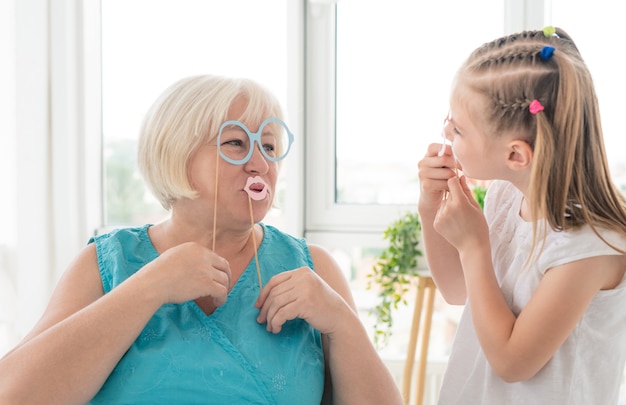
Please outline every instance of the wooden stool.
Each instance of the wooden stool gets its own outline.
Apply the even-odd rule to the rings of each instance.
[[[415,378],[416,384],[416,390],[412,404],[419,405],[423,403],[426,373],[427,358],[436,288],[435,284],[430,274],[426,272],[419,275],[415,305],[411,328],[410,337],[405,364],[403,378],[403,387],[402,392],[405,405],[409,404],[411,398],[412,376],[414,367],[416,348],[419,341],[419,361],[417,367]],[[422,320],[422,313],[425,315]]]

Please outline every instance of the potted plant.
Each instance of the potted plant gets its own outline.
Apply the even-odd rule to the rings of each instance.
[[[390,224],[383,234],[383,238],[389,242],[380,254],[369,276],[367,289],[378,288],[379,301],[371,311],[375,318],[374,329],[375,329],[374,342],[379,347],[385,347],[392,333],[393,321],[393,311],[398,309],[399,304],[406,305],[405,293],[410,289],[412,279],[417,276],[418,268],[418,257],[423,255],[419,247],[421,231],[421,223],[417,212],[407,212],[402,217]]]
[[[383,238],[389,243],[378,256],[378,260],[373,267],[372,271],[368,276],[369,280],[367,285],[368,289],[378,288],[378,295],[379,301],[371,311],[375,318],[374,325],[374,341],[377,347],[385,347],[392,333],[393,321],[393,311],[398,309],[399,305],[408,305],[404,295],[409,291],[413,279],[419,276],[418,259],[423,254],[419,247],[421,232],[421,223],[418,213],[410,211],[384,229]],[[474,197],[483,209],[484,199],[487,189],[488,183],[471,181],[470,185]]]

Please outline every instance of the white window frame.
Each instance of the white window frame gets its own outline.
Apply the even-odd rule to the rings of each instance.
[[[330,232],[367,233],[379,234],[389,223],[408,210],[416,210],[416,205],[389,205],[337,204],[335,200],[335,67],[335,7],[338,0],[304,0],[300,2],[287,1],[289,24],[289,39],[290,65],[288,71],[289,91],[287,107],[291,125],[301,136],[302,141],[295,145],[292,153],[298,157],[287,174],[289,187],[285,211],[290,232],[299,235]],[[85,125],[91,129],[89,137],[96,132],[101,135],[101,77],[99,52],[83,57],[85,112]],[[509,31],[542,26],[548,0],[503,0],[505,4],[505,30]],[[81,1],[77,6],[83,16],[84,49],[100,49],[100,11],[91,1]],[[97,207],[98,213],[88,212],[89,222],[104,225],[102,212],[103,188],[98,191],[91,190],[89,207]],[[89,170],[90,184],[102,184],[101,158],[96,168],[92,161]],[[92,155],[100,156],[101,141],[98,145],[87,145]]]
[[[336,3],[340,0],[308,0],[306,14],[306,96],[305,131],[306,135],[305,202],[306,206],[305,227],[305,235],[345,232],[351,235],[367,233],[374,233],[378,234],[403,213],[409,210],[416,210],[416,204],[410,205],[339,204],[335,202],[335,180],[336,176],[335,155],[335,96],[336,92],[335,45]],[[503,0],[505,4],[504,32],[514,32],[542,27],[549,0]]]

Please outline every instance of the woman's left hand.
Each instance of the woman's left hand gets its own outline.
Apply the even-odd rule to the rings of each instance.
[[[267,331],[274,333],[279,333],[284,323],[295,318],[300,318],[305,320],[313,327],[322,333],[329,334],[335,332],[337,328],[341,326],[341,311],[352,311],[343,298],[320,277],[308,267],[303,267],[275,275],[263,289],[255,304],[260,311],[257,321],[262,324],[267,322]]]
[[[489,240],[489,232],[487,224],[481,208],[467,184],[465,176],[459,178],[452,178],[448,180],[449,194],[447,199],[443,201],[438,212],[434,222],[434,227],[446,240],[460,251],[467,248],[472,249],[476,245],[480,245]]]

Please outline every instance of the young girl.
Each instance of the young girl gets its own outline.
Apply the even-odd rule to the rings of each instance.
[[[626,355],[626,200],[611,180],[604,148],[598,105],[591,76],[573,40],[562,30],[549,27],[541,31],[524,32],[495,40],[475,50],[459,70],[452,88],[449,114],[444,131],[452,146],[439,153],[440,145],[433,144],[419,165],[421,188],[419,207],[429,268],[444,298],[452,304],[466,304],[441,389],[439,404],[617,404]],[[454,175],[457,168],[470,178],[492,181],[485,200],[484,215],[462,176]]]

